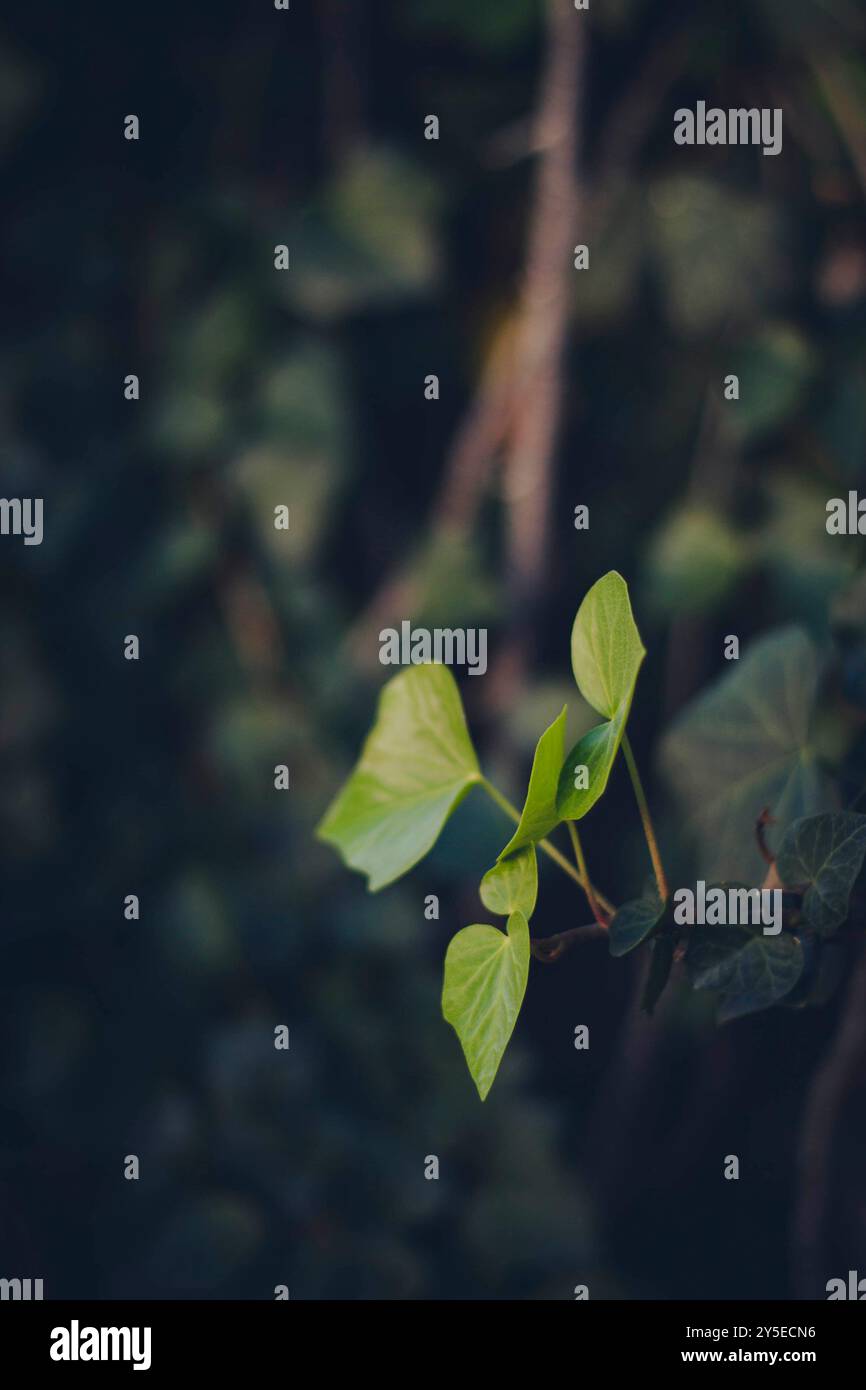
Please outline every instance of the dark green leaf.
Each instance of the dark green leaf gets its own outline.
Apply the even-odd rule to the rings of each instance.
[[[609,929],[609,947],[611,955],[615,957],[624,956],[642,943],[649,935],[664,915],[665,906],[654,891],[639,899],[630,901],[622,905],[616,913]]]
[[[697,927],[690,933],[686,959],[687,969],[694,988],[718,991],[720,995],[718,1022],[726,1022],[772,1005],[790,993],[797,984],[804,966],[803,950],[799,939],[789,934],[770,936],[752,933],[740,927]]]
[[[837,812],[799,819],[790,826],[779,848],[776,867],[782,883],[788,887],[807,886],[803,902],[803,914],[806,923],[821,934],[830,934],[846,919],[851,889],[861,869],[866,848],[866,815],[850,812]]]
[[[819,660],[814,646],[802,630],[787,627],[754,643],[721,679],[694,700],[678,718],[662,744],[662,764],[678,798],[682,817],[696,836],[706,879],[744,878],[758,881],[766,867],[756,847],[754,823],[764,807],[770,807],[782,834],[796,817],[833,808],[835,795],[819,768],[809,741],[809,725],[819,674]]]
[[[846,971],[846,958],[844,952],[828,947],[823,939],[814,936],[803,939],[804,970],[796,987],[782,1002],[784,1007],[799,1009],[820,1007],[829,1002],[841,983]]]

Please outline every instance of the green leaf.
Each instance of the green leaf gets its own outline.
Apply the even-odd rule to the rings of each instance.
[[[616,913],[609,929],[609,944],[610,954],[615,957],[621,957],[633,950],[645,940],[664,915],[665,905],[658,896],[657,891],[653,890],[639,899],[630,901],[622,905]]]
[[[605,791],[625,727],[625,718],[611,720],[596,726],[581,738],[568,754],[561,771],[557,793],[558,820],[577,820],[584,817]],[[587,767],[586,787],[575,787],[575,773],[579,767]]]
[[[520,910],[529,921],[535,909],[538,887],[538,872],[535,846],[531,844],[509,857],[500,860],[484,875],[479,889],[482,902],[489,911],[506,916]]]
[[[866,848],[866,815],[850,812],[840,812],[799,819],[789,827],[778,852],[776,867],[782,883],[790,888],[808,885],[803,902],[803,915],[807,924],[822,935],[831,934],[847,917],[851,889],[861,869]]]
[[[596,711],[606,716],[608,722],[597,726],[582,737],[570,752],[562,769],[557,792],[558,819],[581,819],[603,794],[625,730],[637,677],[645,652],[633,617],[626,583],[617,572],[611,571],[594,584],[580,605],[573,627],[571,644],[573,672],[581,694]],[[575,787],[576,768],[587,766],[587,787]]]
[[[720,1024],[775,1004],[794,989],[804,968],[804,954],[799,939],[789,934],[770,936],[751,933],[741,927],[696,927],[689,937],[686,964],[694,988],[719,991],[721,995],[718,1016]]]
[[[652,1015],[657,1004],[668,982],[673,964],[676,942],[672,936],[660,936],[652,942],[649,970],[640,1006],[647,1014]]]
[[[567,710],[564,706],[559,716],[543,733],[537,743],[526,797],[517,830],[498,858],[502,860],[524,846],[544,838],[560,821],[556,800],[558,780],[563,761],[565,724]]]
[[[612,719],[630,705],[639,668],[646,654],[632,614],[627,584],[616,571],[611,571],[598,580],[587,593],[578,610],[573,627],[571,642],[572,666],[578,687],[589,704],[608,719]]]
[[[727,599],[746,568],[750,557],[750,547],[741,529],[712,507],[688,503],[677,508],[661,522],[649,542],[642,590],[645,600],[654,611],[669,615],[714,612]]]
[[[829,949],[823,939],[814,936],[803,939],[804,970],[796,987],[782,1002],[783,1007],[803,1010],[811,1008],[821,1007],[829,1002],[841,984],[846,972],[846,962],[844,953],[837,950]]]
[[[801,334],[786,324],[778,323],[763,326],[758,334],[734,351],[733,370],[742,382],[748,382],[749,386],[737,401],[731,403],[730,417],[734,431],[744,441],[781,425],[800,407],[815,365],[815,354]]]
[[[280,220],[281,235],[273,240],[285,240],[291,248],[292,274],[281,276],[277,290],[305,317],[328,323],[364,309],[413,299],[436,283],[441,262],[436,229],[436,214],[441,197],[427,169],[390,149],[365,142],[338,165],[333,175],[287,228]]]
[[[524,913],[517,911],[508,918],[507,934],[489,925],[477,924],[462,929],[451,941],[446,954],[442,1003],[443,1016],[453,1026],[459,1037],[469,1069],[482,1102],[489,1092],[518,1016],[527,984],[530,955],[529,929]]]
[[[831,785],[818,766],[810,740],[810,719],[820,672],[819,656],[807,635],[798,628],[784,628],[752,644],[724,676],[692,702],[677,719],[662,743],[662,765],[677,797],[682,818],[696,838],[705,878],[761,880],[766,868],[757,848],[753,827],[763,808],[769,806],[782,834],[795,818],[835,807]]]
[[[749,323],[760,317],[778,284],[783,253],[780,221],[767,201],[755,192],[740,191],[709,177],[680,171],[662,174],[650,181],[644,242],[661,281],[664,318],[686,339],[697,340],[730,331],[731,324]],[[694,363],[686,347],[682,372],[676,373],[667,390],[675,393],[678,381]],[[713,276],[706,275],[706,266],[713,266]]]
[[[458,688],[450,671],[442,665],[424,665],[409,668],[392,678],[381,692],[376,720],[364,746],[360,760],[317,829],[318,837],[334,845],[348,864],[367,875],[369,891],[376,891],[406,873],[432,848],[450,814],[481,775],[466,724]]]

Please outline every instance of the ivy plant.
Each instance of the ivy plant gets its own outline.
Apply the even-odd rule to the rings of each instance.
[[[786,822],[777,856],[766,845],[770,808],[748,802],[747,778],[739,792],[765,872],[759,886],[783,891],[783,929],[775,936],[745,925],[678,926],[649,807],[626,728],[645,652],[623,577],[611,571],[593,585],[578,608],[571,635],[571,662],[577,688],[601,719],[565,753],[565,707],[538,739],[523,807],[518,809],[483,775],[470,737],[457,685],[446,666],[422,665],[404,669],[383,687],[375,721],[355,768],[316,831],[377,891],[407,873],[431,850],[451,814],[473,787],[480,787],[515,824],[514,831],[479,883],[482,906],[505,924],[473,923],[456,932],[445,953],[442,1012],[457,1034],[480,1099],[486,1099],[519,1016],[531,959],[550,964],[581,939],[604,937],[614,958],[649,949],[643,1007],[651,1013],[667,985],[675,962],[682,959],[691,987],[715,993],[721,1023],[779,1003],[802,1005],[819,994],[821,953],[848,920],[850,894],[866,853],[866,815],[830,810]],[[590,878],[577,825],[603,796],[620,751],[632,784],[653,874],[642,896],[615,907]],[[593,922],[548,937],[529,934],[537,903],[539,851],[573,879],[586,898]],[[729,725],[739,742],[750,739],[751,771],[757,770],[758,746],[751,734],[741,671],[711,696],[712,736],[719,740]],[[753,662],[765,682],[806,638],[797,633],[765,644]],[[670,744],[680,754],[694,736],[692,716]],[[791,777],[802,775],[799,755],[778,795],[779,805],[791,801]],[[564,825],[574,858],[570,858],[548,837]],[[773,731],[777,741],[788,737],[782,725]]]

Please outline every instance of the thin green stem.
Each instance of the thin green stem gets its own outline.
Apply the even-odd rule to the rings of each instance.
[[[569,820],[567,824],[568,829],[575,855],[578,870],[584,882],[588,882],[589,878],[586,862],[581,842],[574,822]]]
[[[564,855],[545,838],[537,842],[539,848],[544,852],[575,881],[583,888],[584,885],[576,869],[572,866]],[[487,778],[482,776],[481,784],[495,803],[517,824],[521,820],[520,813],[513,805]]]
[[[481,776],[481,784],[493,801],[514,821],[519,824],[520,818],[520,813],[517,809],[486,777]]]
[[[624,733],[622,743],[623,752],[632,783],[653,868],[660,898],[663,903],[667,901],[669,894],[667,882],[645,794],[627,733]]]
[[[581,887],[586,895],[597,921],[604,922],[604,918],[599,916],[594,903],[610,916],[614,915],[615,910],[605,897],[594,888],[589,878],[581,846],[576,869],[569,861],[548,839],[542,839],[537,842],[538,847]],[[487,778],[482,776],[481,784],[494,802],[517,824],[520,820],[520,813],[513,805]],[[569,827],[573,834],[573,840],[578,839],[576,830],[569,821]]]
[[[590,908],[597,923],[606,929],[608,922],[600,908],[588,871],[581,841],[575,823],[569,819],[567,825],[573,848],[577,865]]]

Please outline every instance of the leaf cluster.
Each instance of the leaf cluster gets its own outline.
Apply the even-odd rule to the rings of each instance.
[[[347,864],[366,875],[370,891],[377,891],[408,872],[431,850],[451,814],[474,786],[481,786],[513,819],[517,826],[478,886],[481,902],[491,915],[505,918],[505,928],[477,922],[456,932],[445,955],[442,1012],[457,1034],[481,1100],[489,1093],[521,1009],[532,956],[552,961],[581,934],[579,929],[533,940],[529,929],[538,901],[538,851],[548,854],[578,882],[615,958],[647,945],[652,950],[643,1005],[652,1012],[679,958],[694,989],[714,991],[721,1023],[786,1000],[807,1003],[806,970],[818,976],[821,951],[848,918],[850,893],[866,852],[866,815],[830,811],[789,819],[764,887],[783,893],[784,921],[779,934],[765,934],[760,925],[677,926],[646,801],[625,731],[645,652],[633,615],[627,585],[612,571],[593,584],[578,609],[571,636],[572,671],[581,696],[602,719],[565,754],[566,706],[538,738],[523,806],[514,809],[483,774],[471,740],[458,690],[450,670],[440,665],[411,666],[391,679],[382,691],[377,716],[355,769],[319,824],[318,835],[337,849]],[[814,688],[814,671],[791,665],[802,637],[785,633],[760,645],[740,670],[719,684],[672,734],[667,753],[682,770],[685,758],[711,759],[713,741],[741,744],[742,785],[703,811],[708,824],[717,826],[736,811],[755,817],[754,797],[761,792],[760,732],[768,733],[776,754],[772,777],[779,779],[781,756],[799,730],[795,706],[772,707],[773,679],[792,675]],[[617,755],[624,745],[655,874],[643,895],[614,909],[590,880],[576,827],[603,796]],[[796,740],[775,804],[785,810],[810,803],[798,780],[811,774]],[[576,855],[573,865],[547,838],[565,823]],[[758,685],[742,674],[749,663],[763,678]],[[699,741],[712,721],[710,746]],[[747,766],[758,784],[748,788]]]

